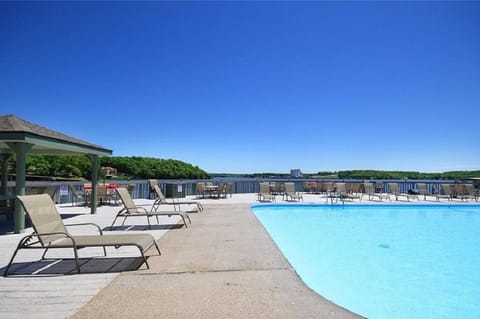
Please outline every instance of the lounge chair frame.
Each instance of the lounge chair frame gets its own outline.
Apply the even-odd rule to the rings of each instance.
[[[325,197],[326,199],[326,203],[328,204],[330,200],[330,204],[332,205],[336,204],[340,201],[342,202],[342,206],[343,204],[344,206],[346,197],[345,195],[340,188],[338,188],[336,183],[332,183],[327,189]]]
[[[112,229],[117,219],[123,217],[122,227],[124,225],[127,218],[137,216],[147,216],[148,229],[151,229],[150,217],[156,217],[158,224],[159,222],[158,216],[166,216],[170,217],[173,215],[177,215],[181,217],[185,226],[185,227],[189,227],[186,221],[187,219],[191,224],[191,220],[187,213],[182,211],[157,211],[158,206],[155,207],[154,203],[149,211],[144,207],[135,205],[127,189],[119,186],[116,190],[124,207],[118,212],[111,225],[109,229]]]
[[[426,183],[418,183],[417,182],[416,187],[418,191],[418,196],[422,196],[424,197],[423,200],[426,201],[428,196],[436,196],[433,194],[428,192],[427,185]]]
[[[410,198],[415,199],[419,202],[419,198],[417,194],[413,194],[405,193],[400,191],[399,188],[398,184],[394,182],[392,182],[388,183],[389,186],[392,194],[395,196],[395,199],[397,202],[400,196],[405,196],[407,199],[407,201],[410,201]]]
[[[285,192],[285,200],[288,201],[303,201],[303,196],[299,193],[295,191],[295,184],[292,182],[287,182],[284,184]]]
[[[336,183],[336,189],[338,194],[341,198],[343,200],[348,200],[353,201],[357,198],[360,202],[364,194],[362,194],[358,192],[353,191],[354,187],[351,183],[347,183],[339,182],[341,183]],[[356,189],[359,190],[359,185],[358,183]]]
[[[437,195],[436,193],[435,196],[437,201],[438,201],[442,198],[449,200],[447,201],[452,201],[454,196],[453,197],[453,193],[452,184],[440,184]]]
[[[49,249],[64,248],[72,248],[76,265],[77,273],[81,273],[78,253],[78,249],[86,247],[102,247],[104,255],[107,256],[106,247],[134,246],[138,248],[143,259],[148,269],[150,268],[144,252],[154,245],[160,255],[160,250],[153,236],[149,234],[125,234],[105,235],[98,224],[90,223],[64,224],[53,201],[48,194],[17,196],[32,224],[34,231],[33,233],[22,238],[19,242],[2,276],[7,277],[10,268],[19,250],[24,249],[43,249],[45,250],[41,258],[44,259]],[[90,225],[95,227],[98,231],[99,235],[73,235],[68,232],[67,227],[76,226],[84,226]],[[49,229],[53,231],[38,231]]]
[[[391,201],[390,195],[381,193],[376,193],[375,190],[374,186],[369,182],[364,182],[364,188],[365,192],[368,196],[368,201],[372,200],[372,197],[376,197],[380,200],[378,201],[383,201],[383,199]]]
[[[200,202],[196,201],[181,201],[178,199],[174,199],[172,202],[168,201],[163,193],[156,180],[151,180],[149,181],[151,189],[157,196],[154,203],[152,207],[152,210],[157,210],[159,206],[163,204],[168,205],[172,205],[174,206],[174,210],[176,210],[178,205],[180,211],[180,205],[196,205],[197,207],[198,212],[200,212],[204,211],[204,207],[203,206]]]
[[[257,195],[257,200],[261,202],[276,202],[276,196],[271,193],[270,188],[270,184],[267,182],[260,182],[259,185],[259,192]]]
[[[470,199],[472,199],[476,201],[477,203],[478,199],[478,196],[475,189],[473,184],[465,184],[464,187],[464,193],[462,196],[462,200],[466,200],[467,201]]]

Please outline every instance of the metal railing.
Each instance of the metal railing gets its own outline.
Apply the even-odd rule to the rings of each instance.
[[[259,182],[293,182],[295,185],[295,190],[299,192],[304,192],[304,182],[337,183],[341,182],[352,183],[362,183],[367,182],[376,185],[381,185],[380,192],[387,193],[391,192],[388,183],[397,183],[401,192],[407,192],[410,190],[416,190],[416,183],[425,183],[429,193],[440,191],[440,184],[451,184],[460,182],[464,183],[469,181],[447,180],[407,180],[403,179],[395,180],[389,180],[373,179],[368,181],[355,179],[322,179],[256,178],[216,178],[209,180],[157,180],[160,186],[168,197],[179,197],[196,195],[196,183],[208,181],[213,183],[228,182],[232,183],[232,194],[249,193],[259,193]],[[55,203],[70,203],[74,201],[72,190],[69,187],[78,192],[83,192],[84,182],[46,181],[27,181],[26,185],[26,189],[46,187],[57,187],[54,197]],[[154,198],[150,191],[149,180],[121,180],[119,181],[105,181],[106,185],[108,183],[118,184],[121,187],[133,186],[132,198]],[[15,182],[10,181],[8,184],[8,194],[14,194]],[[169,187],[175,189],[174,196],[168,192]]]

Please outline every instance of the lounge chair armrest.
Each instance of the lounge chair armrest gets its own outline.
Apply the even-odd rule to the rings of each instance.
[[[39,233],[31,234],[38,237],[42,236],[55,235],[65,235],[65,237],[70,238],[72,238],[73,237],[69,234],[65,232],[53,232],[49,233]]]
[[[137,209],[141,209],[142,210],[146,213],[150,212],[143,206],[150,206],[148,205],[142,205],[140,206],[136,206]]]
[[[63,235],[67,238],[70,238],[74,244],[74,238],[73,240],[72,236],[67,233],[63,232],[52,232],[50,233],[33,233],[29,235],[24,236],[20,241],[18,245],[18,247],[25,247],[25,248],[34,246],[35,245],[40,243],[40,237],[42,236],[57,235]],[[37,240],[33,242],[30,241],[33,239],[37,237]]]
[[[98,230],[100,234],[100,235],[104,235],[103,234],[102,230],[100,226],[94,223],[78,223],[74,224],[68,224],[64,225],[67,227],[74,226],[87,226],[85,225],[95,226]]]

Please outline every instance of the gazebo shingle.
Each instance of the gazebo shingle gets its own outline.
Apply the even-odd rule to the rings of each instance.
[[[108,155],[112,153],[112,151],[101,146],[87,142],[41,126],[30,122],[13,115],[0,116],[0,142],[11,141],[22,138],[22,136],[28,136],[40,138],[52,142],[57,142],[61,144],[71,144],[80,147],[84,147],[88,149],[94,149],[103,153],[106,153],[101,155]],[[79,153],[89,153],[87,151]]]

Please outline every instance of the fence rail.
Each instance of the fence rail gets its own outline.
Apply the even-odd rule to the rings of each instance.
[[[429,192],[432,193],[432,190],[438,191],[440,188],[440,184],[467,183],[473,182],[469,180],[407,180],[403,179],[397,180],[385,180],[377,179],[368,181],[355,179],[307,179],[249,178],[217,178],[209,180],[158,180],[160,187],[165,191],[169,188],[173,188],[178,197],[196,195],[196,183],[208,181],[213,183],[228,182],[232,183],[232,194],[249,193],[259,193],[259,182],[294,182],[296,191],[304,192],[304,182],[312,182],[335,183],[343,182],[354,183],[362,183],[367,182],[375,184],[382,185],[380,191],[387,193],[390,192],[388,183],[397,183],[401,192],[407,192],[410,190],[416,190],[416,183],[425,183]],[[84,182],[46,181],[27,181],[26,186],[27,189],[44,187],[58,187],[54,198],[57,203],[65,203],[74,202],[72,189],[79,192],[83,191]],[[152,198],[153,194],[150,194],[149,180],[120,180],[118,181],[105,181],[100,183],[112,183],[117,184],[121,187],[133,186],[132,198]],[[9,181],[7,187],[9,195],[14,193],[15,182]]]

